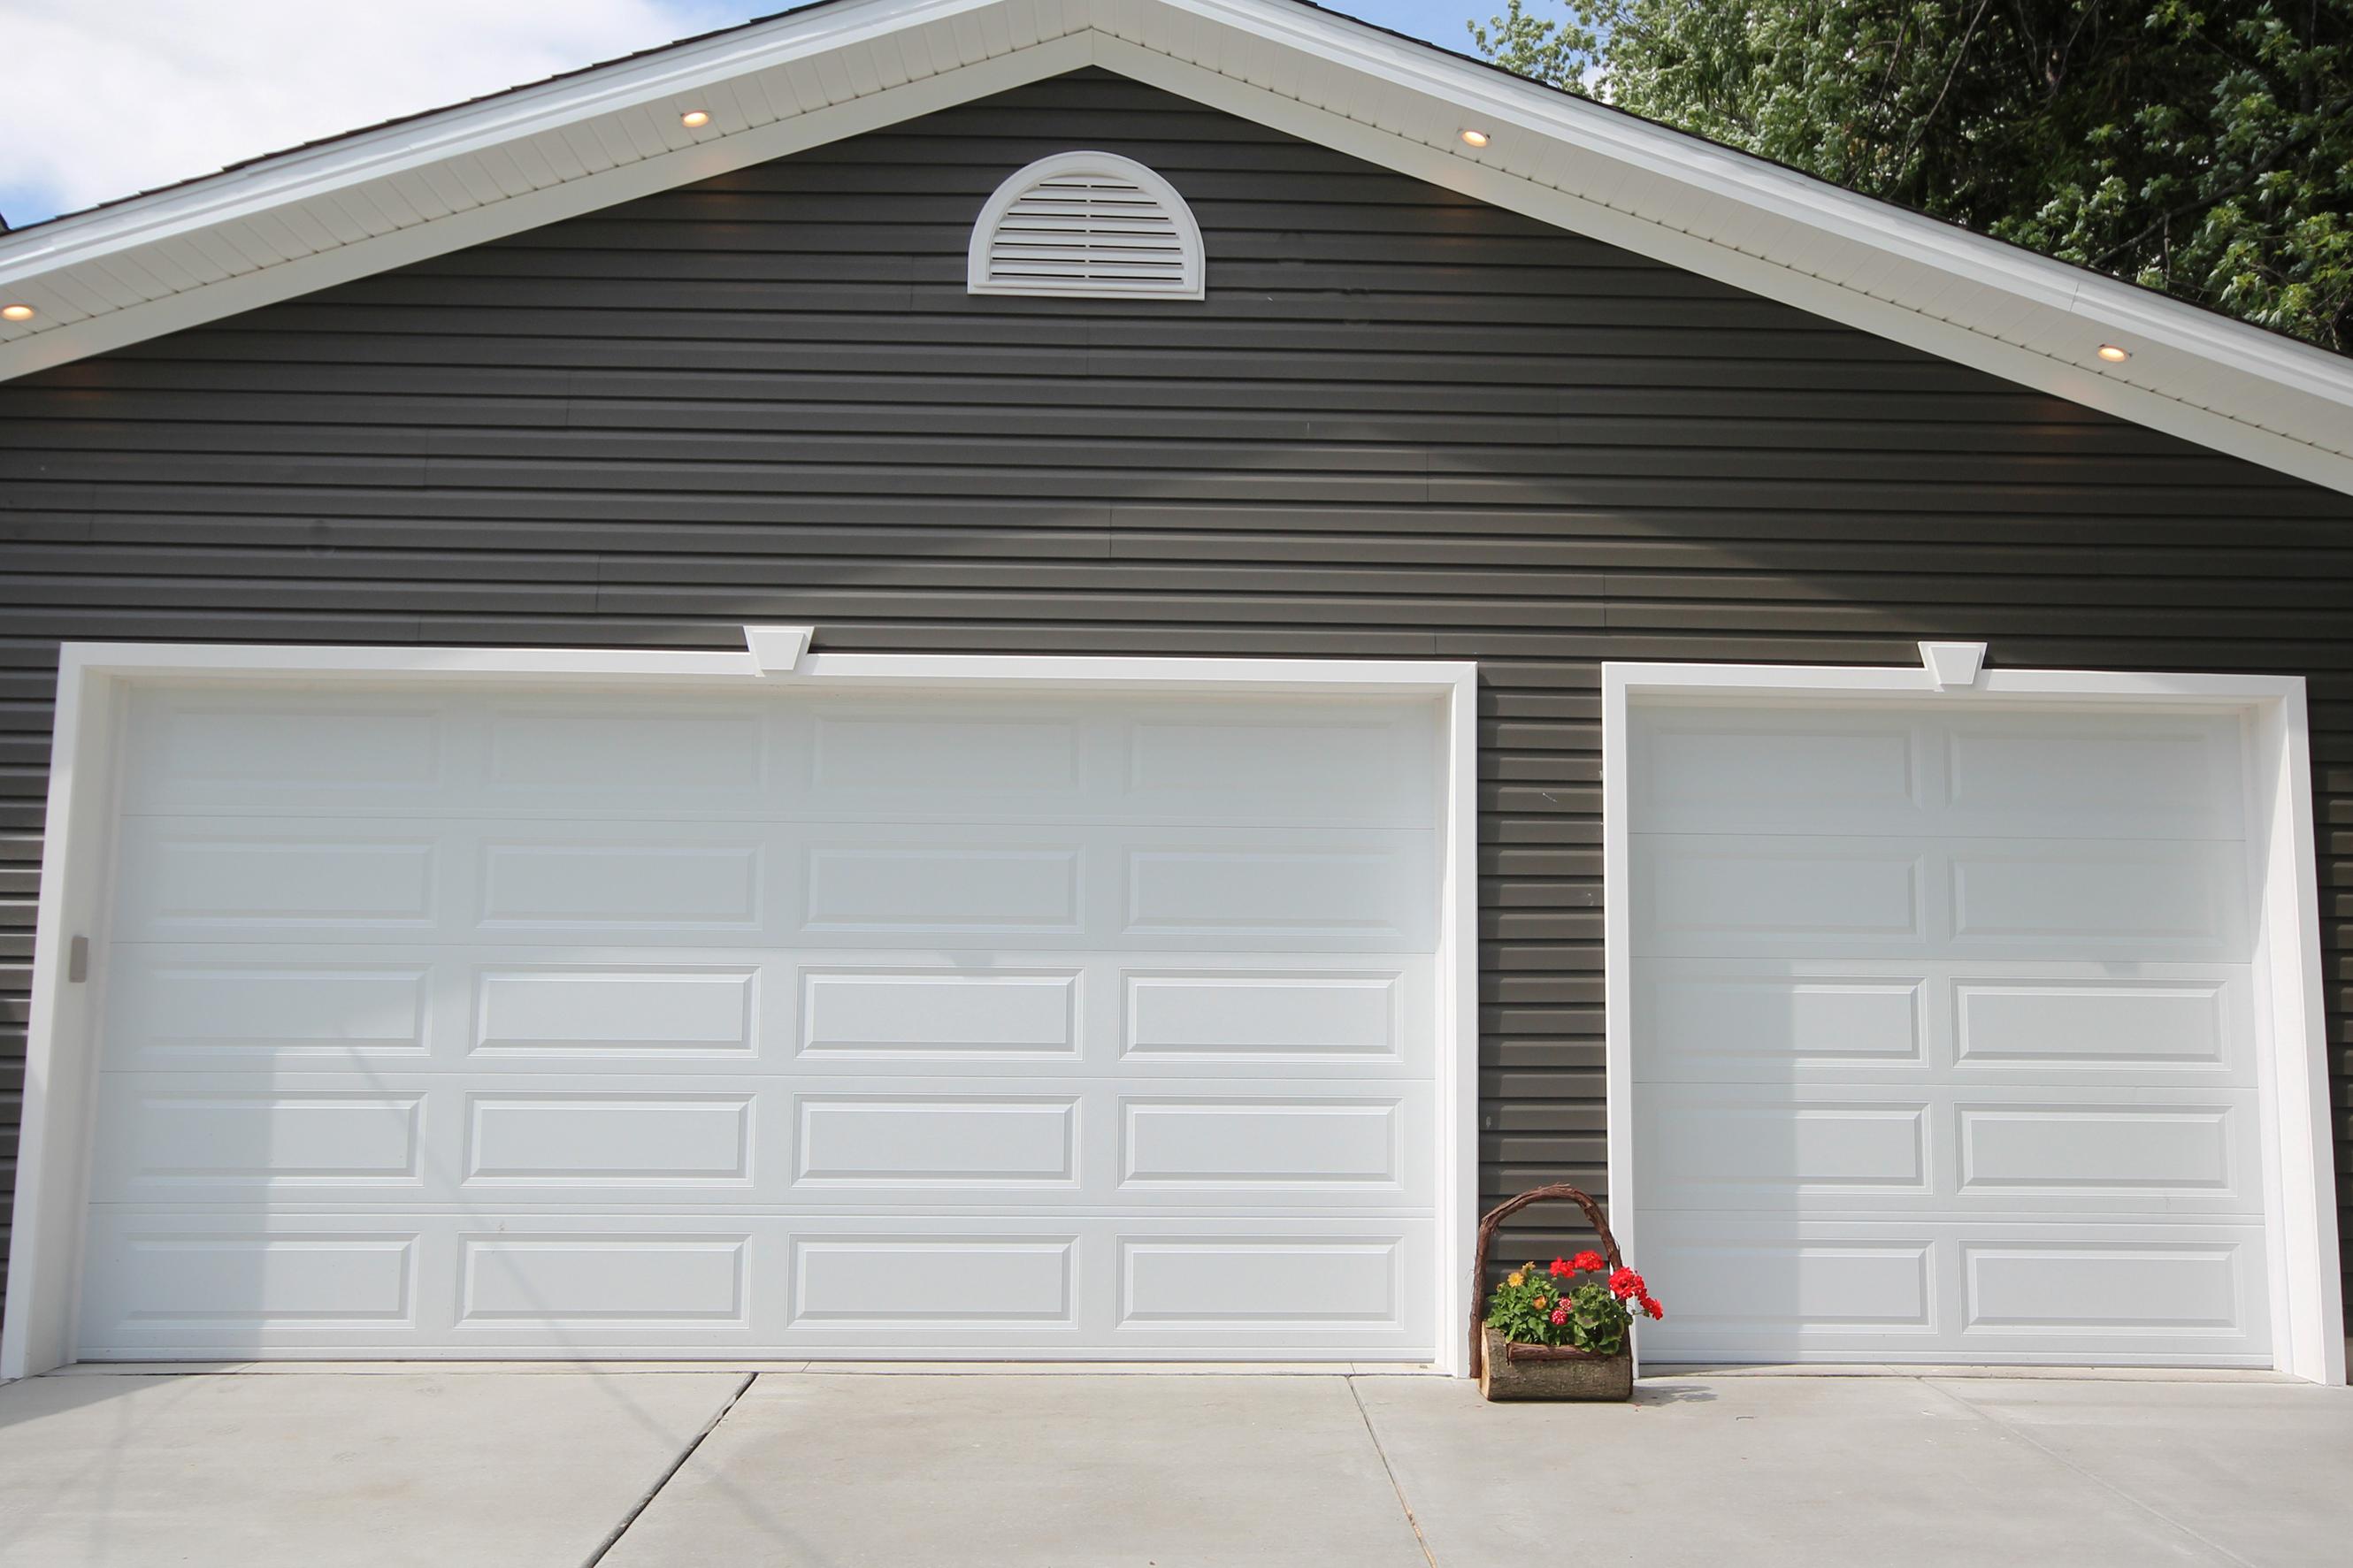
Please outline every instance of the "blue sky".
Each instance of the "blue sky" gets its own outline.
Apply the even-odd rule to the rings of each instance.
[[[15,226],[203,174],[227,163],[403,114],[412,113],[780,10],[785,0],[0,0],[0,215]],[[1501,9],[1501,0],[1335,0],[1332,8],[1458,49],[1467,47],[1466,18]]]

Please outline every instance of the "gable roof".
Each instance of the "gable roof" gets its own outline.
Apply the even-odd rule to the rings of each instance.
[[[2,380],[863,132],[1092,64],[1468,195],[2341,491],[2353,492],[2353,360],[1842,188],[1296,0],[823,0],[822,4],[289,152],[0,237],[0,300],[34,306],[30,323],[0,323]],[[2130,352],[2121,364],[2098,358],[2103,343]],[[691,109],[711,115],[699,130],[680,123]]]

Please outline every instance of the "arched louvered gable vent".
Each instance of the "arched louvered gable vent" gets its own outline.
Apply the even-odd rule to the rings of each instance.
[[[1200,233],[1187,204],[1168,182],[1134,160],[1103,153],[1077,152],[1047,157],[1020,169],[999,187],[982,210],[969,244],[969,292],[1070,297],[1199,299],[1204,295],[1205,269]]]

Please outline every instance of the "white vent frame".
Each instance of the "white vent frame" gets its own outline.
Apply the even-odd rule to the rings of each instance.
[[[1206,258],[1199,228],[1187,203],[1166,179],[1136,161],[1100,151],[1073,151],[1037,160],[1016,172],[1001,184],[984,206],[973,228],[968,249],[967,287],[970,294],[1140,300],[1203,299],[1206,292]],[[1155,281],[1148,286],[1080,274],[1063,278],[1006,279],[994,265],[998,233],[1018,205],[1047,182],[1087,175],[1105,176],[1130,184],[1152,201],[1174,231],[1176,266],[1174,287]]]

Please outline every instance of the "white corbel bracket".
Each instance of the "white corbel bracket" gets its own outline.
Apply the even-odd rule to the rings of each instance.
[[[1918,644],[1925,666],[1936,688],[1944,690],[1970,688],[1975,685],[1982,665],[1987,645],[1983,643],[1923,642]]]
[[[763,678],[793,673],[810,645],[813,627],[746,624],[744,628],[747,647]]]

